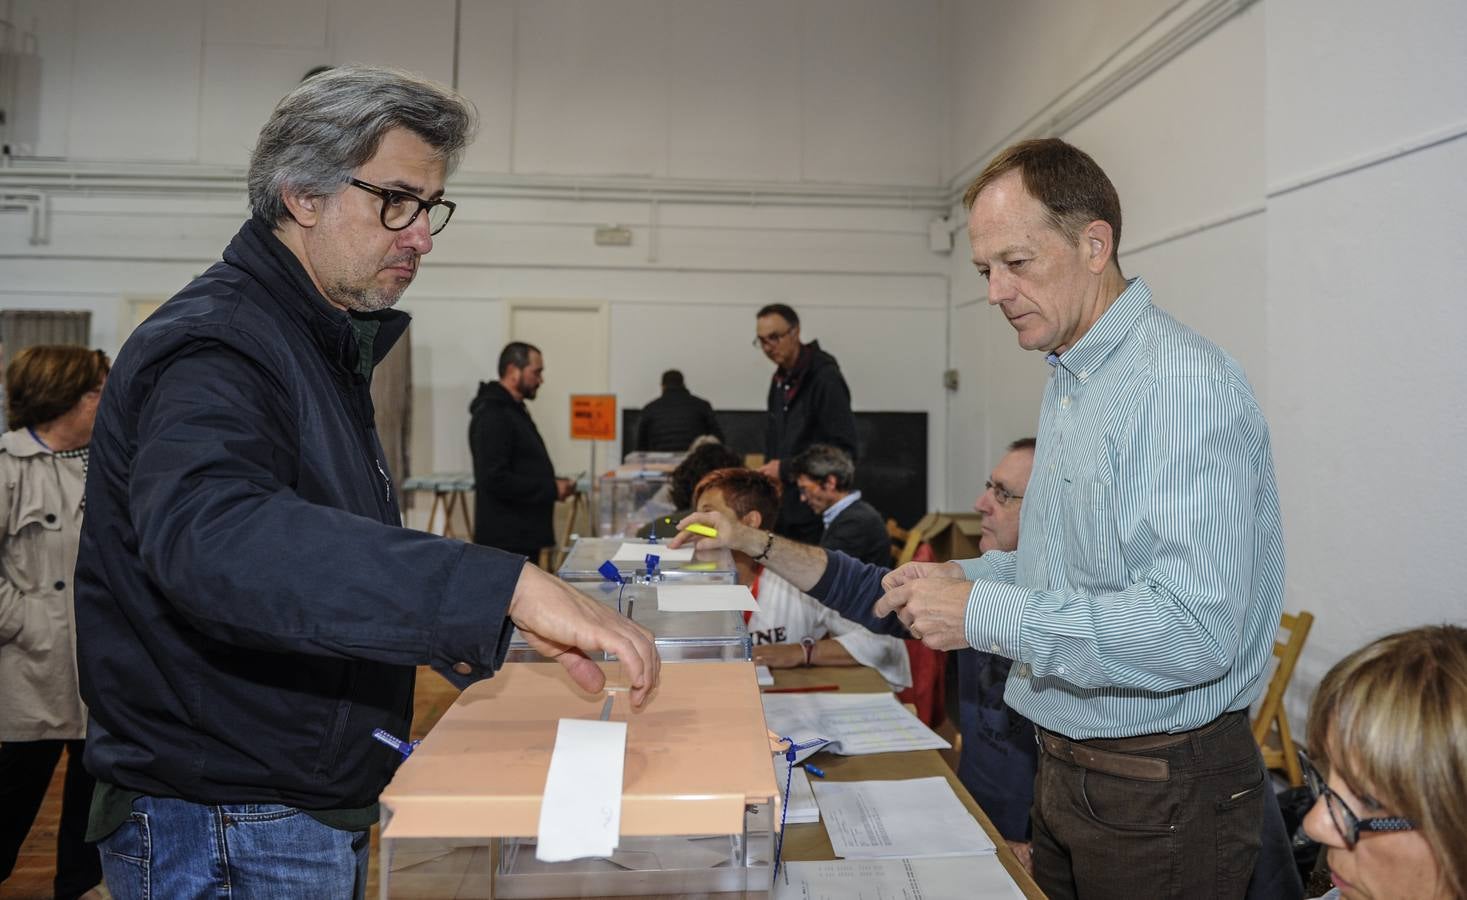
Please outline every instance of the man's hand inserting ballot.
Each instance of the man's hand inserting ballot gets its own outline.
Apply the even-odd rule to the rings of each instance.
[[[606,680],[601,669],[585,655],[592,650],[616,655],[630,684],[632,706],[642,707],[660,679],[660,659],[651,632],[610,608],[589,598],[552,576],[527,563],[516,586],[509,610],[511,619],[535,651],[562,664],[579,687],[590,692],[601,691]]]

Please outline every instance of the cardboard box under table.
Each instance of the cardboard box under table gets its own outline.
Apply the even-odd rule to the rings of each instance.
[[[496,676],[467,688],[402,766],[382,796],[381,897],[568,897],[714,893],[765,898],[772,882],[773,826],[752,823],[778,823],[781,798],[770,762],[770,751],[753,665],[747,662],[664,666],[656,695],[642,710],[633,711],[626,693],[617,694],[611,718],[628,722],[618,849],[612,857],[543,864],[534,857],[541,801],[560,718],[598,718],[606,695],[580,692],[556,663],[506,664]],[[617,663],[602,664],[611,679],[621,676]]]
[[[732,661],[751,659],[752,641],[741,611],[736,610],[666,611],[659,608],[657,597],[658,583],[631,583],[624,586],[603,582],[571,582],[570,586],[597,601],[617,609],[620,596],[620,611],[653,633],[661,659],[665,662],[721,660]],[[510,662],[538,662],[543,659],[517,631],[512,636],[506,660]]]

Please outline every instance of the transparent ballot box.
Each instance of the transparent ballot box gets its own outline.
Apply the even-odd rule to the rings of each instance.
[[[596,484],[596,532],[601,535],[631,535],[658,516],[670,514],[675,508],[666,494],[659,495],[660,490],[669,483],[672,466],[652,466],[623,465],[598,477]]]
[[[540,805],[560,718],[597,719],[606,695],[580,692],[557,663],[512,663],[464,692],[399,770],[381,798],[380,898],[468,898],[668,896],[709,893],[732,897],[766,898],[771,888],[773,851],[781,798],[751,662],[663,666],[658,692],[641,711],[632,711],[627,694],[617,694],[610,718],[627,722],[618,847],[611,856],[548,864],[535,858]],[[603,663],[609,678],[621,677],[616,663]]]
[[[603,581],[599,582],[571,582],[571,587],[604,604],[616,609],[620,597],[620,611],[652,632],[662,661],[747,660],[751,658],[752,641],[741,612],[733,610],[668,612],[659,609],[656,596],[657,582],[637,581],[623,585]],[[516,630],[512,637],[506,660],[513,662],[536,662],[542,659]]]
[[[659,554],[658,577],[664,581],[687,583],[734,584],[737,576],[731,552],[725,548],[713,550],[697,550],[690,561],[674,561],[666,559],[666,546],[664,542],[654,543],[634,538],[616,537],[581,537],[574,544],[557,572],[561,579],[571,582],[601,582],[605,580],[599,568],[610,560],[624,578],[647,575],[645,555]],[[635,545],[634,559],[615,559],[623,545]]]

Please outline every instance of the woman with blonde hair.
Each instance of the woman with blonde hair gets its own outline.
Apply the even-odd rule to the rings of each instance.
[[[1350,654],[1331,669],[1320,684],[1311,706],[1307,731],[1309,747],[1318,755],[1317,766],[1301,751],[1306,778],[1317,800],[1303,822],[1307,835],[1325,846],[1334,889],[1325,898],[1410,898],[1414,900],[1462,900],[1467,897],[1467,711],[1467,628],[1444,625],[1419,628],[1386,636]]]
[[[0,436],[0,811],[0,883],[11,874],[20,848],[36,816],[63,750],[68,758],[57,844],[56,897],[65,900],[83,895],[103,879],[97,848],[84,840],[94,782],[81,763],[87,716],[78,691],[72,585],[82,520],[87,452],[100,396],[110,365],[107,355],[80,346],[31,346],[16,354],[6,371],[8,431]]]

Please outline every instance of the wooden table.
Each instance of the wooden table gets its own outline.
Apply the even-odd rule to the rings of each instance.
[[[1041,898],[1045,896],[989,819],[936,750],[854,756],[844,756],[822,751],[810,758],[830,781],[888,780],[937,776],[944,777],[966,809],[972,814],[997,848],[998,859],[1026,897]],[[815,685],[838,684],[842,693],[887,693],[891,689],[876,670],[864,667],[815,667],[774,671],[775,687],[801,687]],[[836,858],[823,822],[787,825],[783,853],[785,860],[796,861],[832,860]]]

